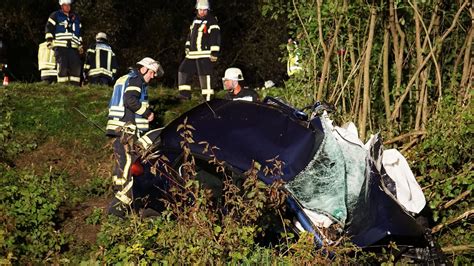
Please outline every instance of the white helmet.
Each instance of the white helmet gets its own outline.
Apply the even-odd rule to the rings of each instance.
[[[275,84],[272,80],[268,80],[264,82],[264,87],[267,88],[271,88],[275,86]]]
[[[197,0],[196,5],[196,9],[210,9],[210,6],[208,0]]]
[[[140,65],[146,68],[155,72],[155,77],[159,77],[163,76],[164,72],[164,71],[159,61],[153,59],[149,57],[146,57],[136,63],[138,64],[136,65]]]
[[[95,36],[96,40],[102,39],[103,40],[107,40],[107,36],[106,33],[102,32],[98,32],[100,33],[97,33],[96,38]]]
[[[68,5],[72,4],[72,0],[59,0],[59,5],[68,4]]]
[[[223,80],[232,80],[239,81],[244,80],[242,72],[239,68],[228,68],[225,72],[225,74]]]

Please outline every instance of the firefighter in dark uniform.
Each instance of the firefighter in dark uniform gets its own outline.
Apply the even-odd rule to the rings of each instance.
[[[81,25],[79,16],[71,11],[71,0],[59,0],[59,2],[61,9],[52,13],[49,17],[46,26],[46,33],[45,38],[48,43],[48,47],[53,48],[55,52],[58,74],[58,83],[69,82],[78,86],[80,85],[81,69],[82,65],[80,57],[80,53],[83,53],[81,31]]]
[[[104,32],[99,32],[96,36],[96,43],[94,44],[87,50],[85,63],[84,66],[84,71],[89,83],[94,84],[108,85],[112,85],[113,79],[117,71],[117,64],[116,57],[111,47],[107,42],[107,36]]]
[[[148,98],[147,85],[153,78],[162,76],[164,72],[162,67],[159,62],[151,58],[147,57],[137,63],[137,68],[131,70],[128,74],[123,76],[117,80],[114,86],[113,94],[109,104],[109,112],[106,130],[106,135],[115,138],[113,145],[114,153],[116,157],[113,175],[114,191],[115,195],[114,199],[109,207],[109,213],[122,217],[126,215],[132,209],[133,198],[132,194],[133,178],[130,174],[131,166],[137,158],[132,153],[128,144],[129,138],[140,138],[139,143],[143,143],[142,135],[149,131],[149,122],[154,121],[154,114],[148,103]]]
[[[220,50],[220,29],[216,18],[209,14],[209,4],[207,0],[198,0],[196,5],[197,15],[190,27],[190,29],[185,46],[186,56],[179,68],[178,77],[178,88],[181,99],[191,99],[191,87],[193,75],[198,74],[202,94],[206,96],[206,100],[210,101],[211,95],[215,93],[211,85],[211,76],[213,72],[214,65],[218,58]]]
[[[239,82],[244,80],[242,72],[239,68],[228,68],[225,72],[225,74],[223,79],[224,89],[229,92],[225,95],[225,99],[237,101],[235,100],[252,101],[250,102],[258,101],[258,94],[253,90],[242,86]]]

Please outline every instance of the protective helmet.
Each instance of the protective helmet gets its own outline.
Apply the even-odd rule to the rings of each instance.
[[[96,38],[95,36],[96,40],[101,40],[99,39],[106,40],[107,40],[107,36],[106,33],[102,32],[98,32],[100,33],[97,33]]]
[[[71,5],[69,4],[72,4],[72,0],[59,0],[59,5],[67,4]]]
[[[272,80],[268,80],[264,82],[264,87],[267,88],[271,88],[275,86],[275,84]]]
[[[208,0],[197,0],[196,5],[196,9],[210,9],[210,6]]]
[[[242,72],[239,68],[228,68],[225,72],[225,74],[223,80],[232,80],[239,81],[244,80]]]
[[[136,65],[140,65],[146,68],[155,72],[155,77],[159,77],[163,76],[164,72],[164,71],[159,61],[153,59],[149,57],[146,57],[136,63],[138,64]]]

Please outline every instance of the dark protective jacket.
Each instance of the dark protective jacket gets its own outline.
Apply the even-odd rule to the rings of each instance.
[[[187,53],[186,58],[191,59],[208,58],[212,55],[213,56],[218,57],[220,50],[220,45],[221,41],[220,30],[217,19],[209,14],[202,18],[196,17],[190,27],[190,31],[187,37],[187,40],[185,46],[188,51],[189,48],[189,53]]]
[[[230,92],[225,95],[225,99],[230,100],[236,101],[237,100],[249,101],[253,102],[258,101],[258,94],[253,90],[246,87],[243,87],[240,92],[236,95],[232,92]]]
[[[110,45],[106,42],[98,41],[98,42],[90,46],[86,54],[86,58],[84,66],[84,71],[88,77],[93,77],[101,75],[106,76],[112,79],[115,74],[116,74],[118,65],[117,64],[116,57]]]
[[[60,10],[54,12],[50,15],[46,24],[45,31],[45,39],[48,41],[53,41],[53,47],[58,47],[77,48],[81,45],[82,41],[81,32],[81,26],[80,19],[78,15],[72,12],[69,13],[69,16],[64,13]]]
[[[118,79],[115,84],[113,94],[109,104],[109,110],[108,121],[106,129],[106,134],[109,136],[121,136],[121,130],[131,134],[141,134],[149,130],[149,124],[147,118],[152,112],[152,110],[149,106],[148,99],[147,85],[144,80],[142,75],[135,69]]]

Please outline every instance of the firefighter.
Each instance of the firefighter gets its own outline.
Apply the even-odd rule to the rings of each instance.
[[[162,66],[159,62],[149,57],[145,57],[137,63],[137,68],[131,70],[128,74],[123,76],[117,80],[114,86],[113,94],[109,104],[109,110],[108,121],[106,131],[107,136],[116,138],[113,143],[114,153],[116,157],[113,175],[113,179],[115,196],[109,208],[109,213],[121,217],[125,216],[132,208],[132,203],[133,199],[132,194],[133,178],[130,174],[131,166],[137,157],[131,151],[128,142],[132,139],[138,138],[149,130],[149,122],[154,121],[154,114],[148,103],[148,98],[147,85],[154,77],[161,77],[164,73]]]
[[[51,13],[46,24],[45,37],[49,47],[54,49],[57,65],[58,75],[57,79],[58,83],[70,82],[71,83],[78,86],[80,85],[81,67],[82,66],[80,56],[83,52],[81,32],[81,25],[79,16],[71,11],[72,0],[59,0],[60,10]]]
[[[55,58],[54,51],[49,48],[48,47],[48,42],[44,42],[39,45],[38,54],[38,69],[40,70],[41,80],[46,82],[50,84],[56,82],[57,78],[56,62]]]
[[[220,51],[220,29],[216,18],[210,14],[210,6],[208,0],[198,0],[196,4],[197,14],[190,27],[190,31],[185,44],[185,49],[186,55],[179,68],[178,77],[178,88],[181,99],[191,99],[191,86],[193,76],[197,73],[199,80],[202,93],[206,98],[209,101],[214,91],[211,86],[211,76]]]
[[[225,99],[229,100],[233,100],[254,101],[258,101],[258,94],[253,90],[246,87],[242,87],[239,82],[244,80],[242,72],[239,68],[228,68],[225,72],[225,74],[222,80],[225,90],[229,92],[225,95]]]
[[[297,73],[301,72],[302,68],[300,65],[300,51],[296,41],[295,42],[292,38],[288,39],[287,47],[288,55],[287,68],[287,72],[288,76],[292,76],[296,74]]]
[[[115,75],[117,71],[117,64],[116,57],[111,47],[107,42],[107,36],[104,32],[99,32],[96,36],[96,43],[94,44],[87,50],[85,63],[84,66],[84,71],[89,83],[93,84],[108,85],[112,85],[113,80]]]

